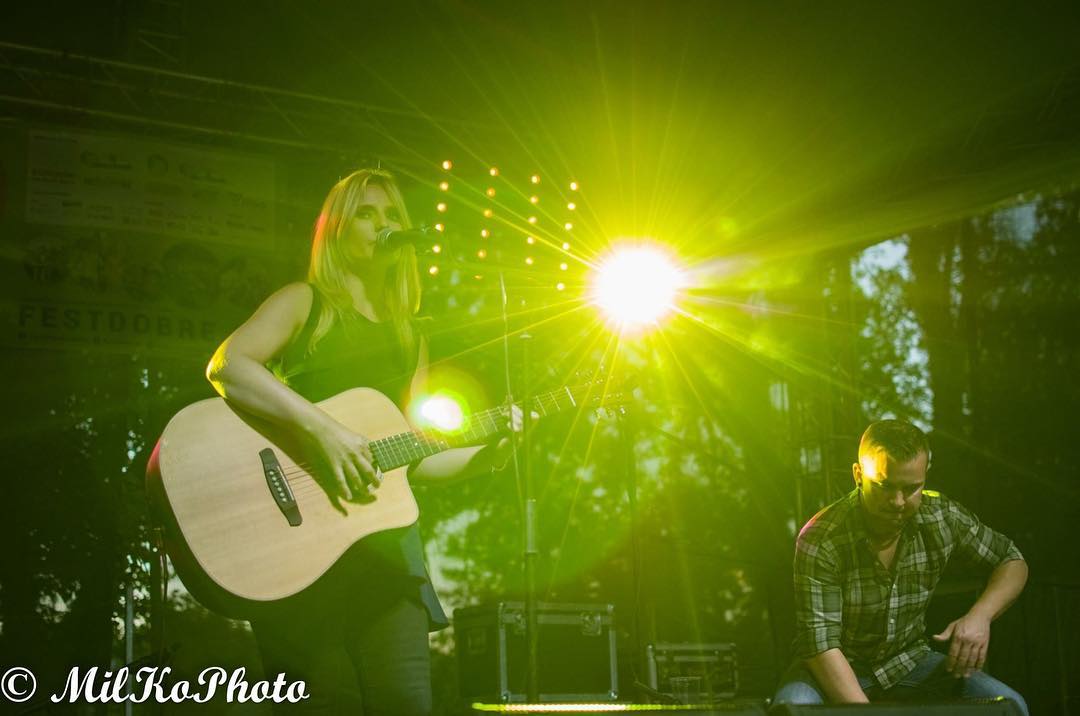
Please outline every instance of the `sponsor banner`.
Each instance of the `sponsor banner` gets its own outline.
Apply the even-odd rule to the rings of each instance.
[[[26,205],[25,218],[28,223],[124,230],[261,249],[271,247],[274,236],[274,166],[271,161],[233,153],[170,144],[133,136],[115,136],[72,131],[30,130],[27,136]]]
[[[0,294],[4,314],[0,330],[0,345],[19,347],[132,349],[138,348],[175,354],[195,354],[204,357],[285,279],[282,265],[264,256],[236,248],[154,236],[142,237],[126,232],[109,232],[74,228],[26,226],[23,235],[4,243],[5,250],[0,259]]]
[[[57,349],[144,350],[205,360],[216,345],[270,293],[302,268],[275,238],[273,163],[269,160],[221,150],[182,146],[140,137],[50,128],[0,131],[0,317],[0,347]]]
[[[133,307],[32,301],[6,301],[0,304],[0,343],[10,347],[66,349],[103,349],[124,352],[137,351],[174,356],[207,359],[230,327],[204,316],[152,307],[143,309]]]

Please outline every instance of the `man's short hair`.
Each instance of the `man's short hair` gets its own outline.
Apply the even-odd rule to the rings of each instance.
[[[875,422],[869,425],[862,435],[859,446],[859,455],[872,454],[882,450],[897,463],[905,463],[917,457],[919,453],[925,452],[929,460],[930,452],[929,442],[925,433],[918,427],[906,421],[895,419],[888,419]]]

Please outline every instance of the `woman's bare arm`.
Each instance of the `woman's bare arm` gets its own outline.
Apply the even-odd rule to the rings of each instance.
[[[312,305],[312,288],[306,284],[293,283],[284,287],[268,298],[249,319],[220,345],[207,367],[207,377],[218,393],[241,409],[290,430],[314,449],[318,461],[324,464],[325,474],[318,474],[335,505],[337,496],[349,499],[367,492],[367,485],[377,482],[367,439],[351,431],[277,379],[266,366],[283,351],[302,329]]]

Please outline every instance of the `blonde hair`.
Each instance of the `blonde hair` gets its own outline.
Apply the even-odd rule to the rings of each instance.
[[[392,174],[382,169],[365,168],[355,171],[336,183],[327,195],[314,228],[308,280],[323,298],[319,317],[308,346],[309,352],[326,335],[336,322],[345,319],[353,310],[353,299],[347,288],[348,248],[343,244],[349,223],[363,201],[368,185],[379,186],[384,190],[399,215],[403,229],[411,226],[403,197]],[[413,355],[416,345],[416,338],[411,319],[419,309],[421,285],[415,250],[411,245],[402,245],[397,261],[390,265],[382,299],[388,314],[385,318],[392,323],[401,349],[406,357]]]

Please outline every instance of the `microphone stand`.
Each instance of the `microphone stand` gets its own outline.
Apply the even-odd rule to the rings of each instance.
[[[530,358],[529,346],[532,337],[527,331],[520,335],[521,345],[520,379],[521,395],[522,427],[520,438],[512,441],[513,450],[512,454],[516,481],[521,488],[524,507],[523,516],[523,556],[525,587],[526,688],[526,703],[539,703],[539,640],[537,584],[536,570],[539,553],[537,542],[537,505],[532,464],[531,426],[532,420]],[[510,367],[511,363],[509,333],[508,298],[504,271],[499,272],[503,328],[504,369],[507,397],[511,412],[511,422],[514,403]]]

